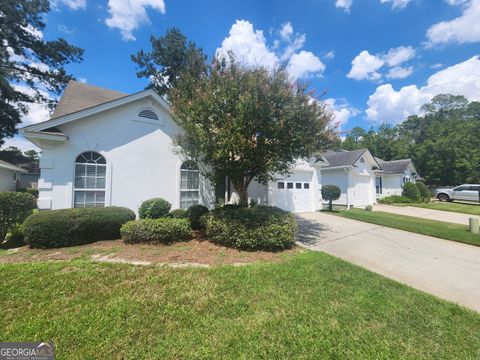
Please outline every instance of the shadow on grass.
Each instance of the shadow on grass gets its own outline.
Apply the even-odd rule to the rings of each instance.
[[[298,227],[297,241],[304,245],[309,246],[314,245],[319,242],[319,238],[323,232],[328,231],[328,226],[321,224],[320,221],[307,219],[303,217],[298,216],[296,217],[297,221]]]

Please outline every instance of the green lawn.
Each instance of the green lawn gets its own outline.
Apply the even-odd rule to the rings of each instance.
[[[377,211],[367,211],[359,209],[352,209],[350,210],[342,211],[334,214],[339,216],[399,229],[436,237],[449,240],[480,246],[480,235],[469,232],[467,226],[444,222],[425,219],[420,218]]]
[[[401,204],[392,204],[398,206],[412,206],[431,209],[463,213],[467,214],[478,215],[480,216],[480,205],[472,203],[472,204],[465,203],[445,202],[433,202],[429,203],[423,203]]]
[[[261,359],[308,359],[317,358],[350,359],[476,359],[480,353],[480,314],[468,310],[405,286],[323,253],[303,252],[280,264],[264,263],[241,267],[227,266],[204,269],[172,269],[156,266],[144,267],[116,264],[102,264],[85,261],[45,262],[0,265],[0,330],[2,341],[55,340],[58,359]]]

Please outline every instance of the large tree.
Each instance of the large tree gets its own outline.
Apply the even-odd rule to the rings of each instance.
[[[48,0],[0,0],[0,38],[2,42],[0,46],[0,146],[5,137],[12,137],[16,132],[16,127],[21,121],[21,117],[28,113],[28,103],[44,103],[52,109],[55,104],[55,99],[49,95],[58,95],[72,77],[65,72],[64,65],[68,63],[82,61],[83,50],[69,44],[63,39],[48,41],[43,40],[42,31],[45,27],[45,15],[50,9],[50,4]]]
[[[322,101],[313,98],[311,93],[307,93],[305,86],[292,83],[287,72],[282,69],[271,71],[261,68],[247,68],[240,66],[232,57],[227,61],[216,60],[202,76],[184,76],[172,90],[170,99],[175,117],[184,130],[176,140],[179,151],[189,158],[201,164],[203,174],[214,183],[222,182],[227,176],[238,192],[242,205],[248,202],[248,187],[253,179],[265,184],[276,174],[286,174],[298,158],[308,158],[317,151],[323,150],[333,135],[327,128],[330,121],[329,115]]]
[[[190,41],[176,28],[168,29],[164,36],[159,37],[151,36],[150,40],[152,48],[151,52],[140,51],[135,55],[130,56],[137,65],[138,71],[136,76],[148,78],[150,82],[148,88],[152,88],[159,94],[163,96],[168,96],[168,90],[175,86],[182,73],[198,76],[205,71],[207,58],[202,49],[197,47],[194,42]]]

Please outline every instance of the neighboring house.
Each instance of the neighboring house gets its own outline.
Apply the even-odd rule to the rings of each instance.
[[[375,189],[377,198],[381,198],[394,195],[402,195],[403,185],[407,182],[415,182],[420,179],[413,163],[411,159],[405,159],[389,161],[385,161],[376,157],[376,159],[381,168],[381,170],[377,172],[375,180]]]
[[[41,149],[38,205],[40,209],[56,209],[76,207],[107,206],[124,206],[136,211],[144,200],[156,197],[164,198],[172,204],[172,208],[187,208],[193,204],[202,204],[212,209],[219,198],[230,204],[239,200],[232,185],[227,180],[224,187],[215,189],[202,177],[196,164],[185,159],[174,150],[172,139],[182,131],[172,119],[168,103],[151,89],[130,95],[82,83],[70,81],[50,120],[20,129],[22,134]],[[322,208],[321,184],[336,184],[342,189],[342,196],[336,203],[348,206],[363,206],[375,203],[375,173],[380,167],[367,149],[348,152],[328,152],[310,161],[298,161],[288,177],[280,177],[266,185],[253,182],[249,187],[249,197],[261,204],[274,205],[293,212],[315,211]]]
[[[15,191],[17,182],[21,174],[27,173],[26,170],[17,166],[4,161],[0,160],[0,191]]]

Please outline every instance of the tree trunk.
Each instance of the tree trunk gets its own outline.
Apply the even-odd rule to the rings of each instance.
[[[238,194],[239,198],[239,205],[243,206],[248,207],[248,185],[245,180],[243,180],[239,182],[233,181],[232,182]]]
[[[332,212],[333,210],[332,201],[330,198],[329,203],[329,211]]]

